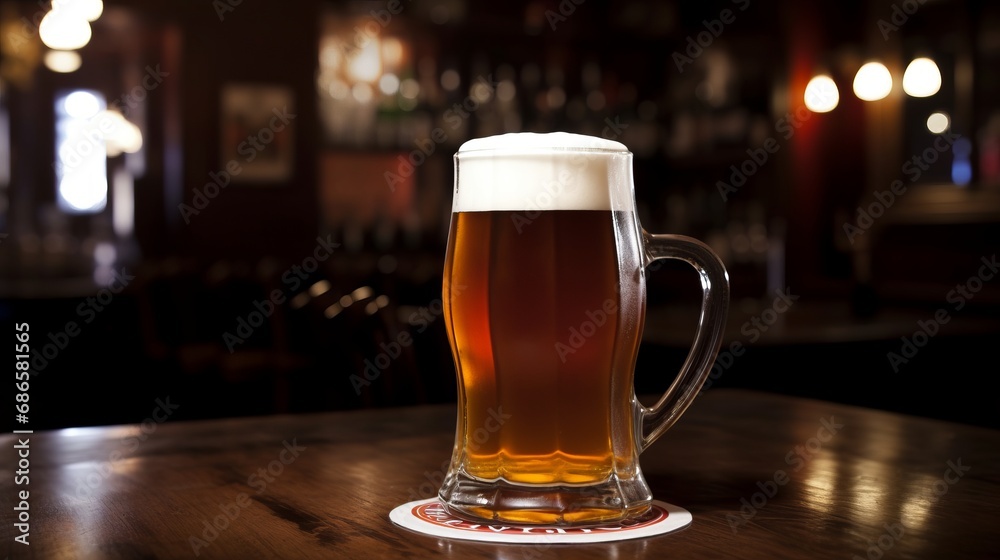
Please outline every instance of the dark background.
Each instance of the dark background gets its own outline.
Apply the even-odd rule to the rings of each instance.
[[[738,341],[745,352],[718,366],[710,387],[749,387],[998,427],[989,380],[997,371],[1000,280],[987,281],[959,310],[950,295],[996,253],[1000,220],[1000,6],[985,1],[869,2],[722,1],[691,3],[422,0],[391,2],[192,2],[108,0],[76,72],[61,75],[45,68],[37,33],[17,49],[10,43],[44,8],[33,2],[0,2],[0,116],[0,315],[8,325],[29,322],[34,357],[30,425],[35,429],[142,421],[165,396],[181,406],[171,420],[455,401],[454,370],[438,308],[450,202],[452,154],[468,138],[510,131],[570,131],[616,138],[635,152],[636,197],[646,230],[690,235],[711,243],[729,267],[733,295],[725,348]],[[53,166],[56,97],[77,87],[101,92],[110,103],[140,85],[148,67],[168,73],[127,114],[143,131],[142,151],[108,159],[108,175],[125,170],[134,178],[134,232],[113,228],[114,196],[99,214],[77,215],[58,211]],[[187,220],[179,205],[193,206],[235,151],[222,91],[230,86],[281,87],[292,103],[290,174],[279,180],[231,181]],[[681,264],[670,263],[649,274],[650,309],[637,370],[637,392],[660,393],[683,361],[696,322],[697,276]],[[394,73],[421,86],[415,98],[377,92],[367,105],[345,100],[337,45],[370,27],[402,47]],[[915,180],[904,163],[922,155],[936,138],[923,124],[931,111],[947,111],[953,132],[968,140],[967,156],[948,149]],[[934,57],[943,75],[941,91],[929,98],[910,98],[899,86],[904,67],[915,56]],[[861,102],[851,90],[854,73],[868,59],[884,61],[895,79],[892,93],[881,101]],[[802,108],[804,85],[817,73],[828,73],[838,85],[841,102],[828,114]],[[906,189],[853,242],[844,228],[898,179]],[[402,334],[414,339],[359,394],[352,381]],[[103,267],[135,278],[115,292],[95,280],[95,246],[114,246],[114,260]],[[905,364],[889,362],[942,308],[948,317]],[[226,339],[277,290],[280,296],[243,344]],[[383,175],[429,144],[435,148],[392,190]],[[512,96],[501,102],[499,88],[480,103],[472,86],[483,76],[514,86]],[[323,242],[339,246],[315,271],[289,280]],[[745,164],[754,172],[724,198],[718,187]],[[776,289],[798,296],[787,312],[771,315]],[[968,159],[972,180],[954,182],[955,157]],[[762,164],[746,164],[770,138],[778,147]],[[455,104],[477,99],[467,117],[455,118]],[[448,70],[460,77],[455,91],[441,85]],[[885,35],[879,25],[895,16],[902,23]],[[434,127],[447,131],[444,141],[431,141]]]

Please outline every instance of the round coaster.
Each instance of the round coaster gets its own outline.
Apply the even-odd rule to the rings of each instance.
[[[567,527],[490,524],[465,520],[449,514],[436,498],[408,502],[393,509],[389,517],[396,524],[419,533],[445,538],[500,543],[551,544],[593,543],[626,540],[664,534],[688,526],[692,521],[692,515],[685,509],[660,501],[653,501],[651,510],[638,519],[619,524],[579,528]]]

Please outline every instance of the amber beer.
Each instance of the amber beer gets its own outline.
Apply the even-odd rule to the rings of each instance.
[[[460,408],[468,413],[463,424],[475,448],[466,455],[463,467],[468,474],[483,479],[503,479],[511,483],[577,484],[603,481],[613,474],[617,455],[632,457],[632,448],[614,449],[612,442],[630,440],[629,399],[632,383],[631,369],[634,362],[642,313],[641,286],[636,251],[619,256],[618,240],[631,237],[630,247],[637,248],[632,220],[607,210],[539,211],[527,222],[523,211],[456,212],[452,219],[452,240],[446,257],[445,286],[462,286],[444,297],[448,332],[456,349],[462,386]],[[475,431],[488,423],[491,411],[502,411],[505,419],[497,431],[475,439]]]
[[[718,349],[728,301],[728,283],[722,263],[700,242],[678,236],[651,236],[642,230],[635,214],[630,152],[620,143],[581,135],[520,133],[473,140],[463,145],[455,157],[455,190],[443,285],[444,316],[458,375],[459,410],[453,459],[438,495],[443,506],[455,515],[508,523],[575,525],[617,521],[648,511],[653,498],[639,468],[639,454],[680,416],[704,381]],[[664,398],[653,408],[642,407],[634,398],[632,381],[645,310],[644,264],[658,258],[680,258],[693,264],[702,276],[704,314],[689,359]]]

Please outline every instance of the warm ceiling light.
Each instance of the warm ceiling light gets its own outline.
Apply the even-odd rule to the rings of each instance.
[[[62,9],[54,9],[45,15],[39,25],[38,31],[42,42],[51,49],[62,50],[74,50],[85,46],[91,38],[92,33],[90,25],[87,20],[80,16],[74,10]]]
[[[79,7],[76,9],[79,9],[86,20],[92,22],[98,19],[103,13],[103,0],[77,0]]]
[[[839,102],[839,91],[835,82],[828,75],[819,75],[812,78],[807,85],[804,94],[804,101],[807,108],[811,111],[818,113],[824,113],[829,112],[836,108]]]
[[[82,59],[78,53],[71,51],[50,50],[44,55],[44,64],[50,71],[61,73],[70,73],[79,69],[82,63]]]
[[[52,0],[52,11],[68,11],[73,13],[76,17],[81,17],[87,21],[92,22],[98,19],[103,14],[103,0]]]
[[[903,88],[905,93],[914,97],[928,97],[937,93],[940,89],[942,82],[942,78],[939,68],[933,60],[929,58],[917,58],[910,62],[905,71],[903,77]]]
[[[892,79],[888,70],[883,64],[876,62],[870,62],[865,64],[858,70],[853,83],[853,89],[855,94],[861,99],[867,101],[874,101],[882,99],[890,94],[892,86]]]

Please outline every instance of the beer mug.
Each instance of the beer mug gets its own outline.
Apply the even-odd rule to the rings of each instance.
[[[443,506],[455,516],[494,522],[572,526],[617,522],[646,513],[653,498],[640,470],[639,454],[676,422],[697,395],[719,350],[729,302],[728,274],[721,260],[702,242],[679,235],[651,235],[640,227],[635,209],[631,154],[623,144],[600,138],[564,133],[513,133],[467,141],[455,155],[455,184],[443,284],[444,317],[458,377],[458,419],[453,457],[438,496]],[[666,393],[650,408],[641,404],[634,395],[633,374],[645,318],[645,267],[659,259],[681,259],[699,272],[703,291],[699,326],[687,359]]]

